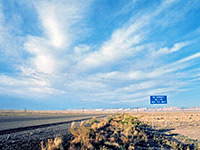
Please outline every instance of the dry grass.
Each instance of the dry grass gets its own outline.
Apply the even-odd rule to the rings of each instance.
[[[175,139],[171,136],[168,136],[156,130],[152,130],[150,126],[144,123],[144,121],[150,124],[149,117],[148,119],[149,114],[136,115],[122,114],[118,114],[120,115],[111,116],[107,119],[102,120],[98,120],[94,118],[89,122],[85,123],[81,121],[80,126],[75,126],[73,122],[70,129],[71,135],[72,133],[72,138],[68,146],[64,149],[75,150],[86,150],[86,149],[90,150],[97,149],[101,150],[116,149],[116,150],[120,149],[122,150],[127,149],[131,150],[138,149],[143,149],[148,147],[148,149],[156,149],[154,148],[163,149],[181,149],[185,150],[190,149],[195,149],[197,150],[199,146],[197,141],[192,143],[188,142],[185,138],[185,143],[179,141]],[[46,147],[45,148],[41,142],[43,150],[46,148],[46,150],[55,150],[53,149],[47,149],[50,147],[55,147],[56,143],[51,140],[46,143]],[[142,121],[138,120],[139,117]]]
[[[64,150],[63,146],[62,145],[62,138],[61,137],[57,137],[53,140],[54,139],[48,139],[48,141],[44,144],[43,140],[42,142],[41,140],[41,150]]]
[[[189,112],[166,112],[167,126],[170,127],[190,126],[198,126],[196,127],[200,128],[200,112],[191,112],[187,111]],[[149,124],[151,124],[152,120],[152,113],[150,112],[140,112],[138,113],[131,113],[135,116],[139,117],[141,121],[143,121]],[[154,112],[154,121],[156,126],[159,127],[163,127],[164,123],[164,119],[165,115],[164,112]]]
[[[166,112],[166,118],[167,128],[170,129],[175,129],[171,131],[174,133],[182,134],[191,138],[200,140],[200,112],[198,111],[194,112],[190,111],[186,111],[184,112]],[[162,129],[165,127],[164,122],[165,115],[164,112],[154,112],[154,122],[156,129]],[[152,124],[152,113],[150,112],[137,112],[139,113],[135,113],[132,115],[139,117],[141,121],[142,121],[151,126]]]

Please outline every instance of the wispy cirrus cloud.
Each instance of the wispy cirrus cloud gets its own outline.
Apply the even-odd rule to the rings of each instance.
[[[180,42],[175,44],[174,43],[173,47],[170,48],[166,47],[162,48],[155,52],[154,55],[161,55],[168,54],[179,51],[180,50],[186,46],[189,45],[189,42]]]
[[[46,97],[53,95],[66,99],[69,98],[79,102],[86,101],[113,103],[128,103],[145,101],[150,94],[167,94],[172,95],[184,91],[191,90],[192,86],[196,85],[194,81],[199,78],[198,71],[193,71],[199,64],[199,60],[200,56],[198,46],[198,39],[193,39],[188,36],[189,32],[197,31],[188,29],[188,33],[181,33],[177,30],[171,31],[172,26],[183,21],[185,16],[190,12],[195,4],[191,4],[182,11],[177,5],[186,6],[181,1],[171,0],[173,1],[152,2],[152,7],[144,4],[145,8],[140,8],[141,3],[134,2],[134,6],[127,7],[127,5],[120,6],[118,13],[109,15],[111,20],[123,22],[117,26],[105,26],[106,22],[96,21],[100,24],[92,25],[90,18],[94,12],[90,8],[92,1],[81,2],[79,1],[47,1],[45,0],[32,2],[34,10],[36,15],[38,28],[42,33],[35,35],[30,33],[20,37],[13,34],[10,27],[12,24],[6,27],[5,12],[0,13],[2,20],[0,24],[0,29],[6,36],[1,39],[1,48],[6,42],[5,37],[10,37],[7,43],[11,45],[22,39],[20,43],[16,44],[14,48],[19,55],[17,57],[21,63],[12,64],[17,71],[12,74],[1,73],[0,76],[1,93],[7,93],[11,92],[17,95],[28,97],[33,97],[39,95]],[[95,31],[91,28],[97,28],[102,25],[104,30],[109,30],[107,36],[103,42],[98,42],[100,37],[94,37]],[[1,50],[3,52],[11,52],[11,47],[4,46]],[[121,18],[118,16],[128,14],[127,19]],[[130,10],[138,7],[138,9],[134,9],[135,15]],[[172,17],[174,13],[176,17],[175,21]],[[165,14],[170,11],[171,16]],[[98,18],[101,12],[96,13]],[[102,6],[102,10],[108,8]],[[181,26],[182,30],[186,28]],[[16,38],[15,42],[11,41]]]
[[[68,1],[62,1],[58,2],[54,1],[36,1],[32,3],[34,5],[38,15],[38,23],[42,32],[41,36],[26,35],[23,48],[22,45],[17,44],[17,49],[21,48],[25,52],[29,54],[27,58],[25,59],[19,56],[18,59],[24,62],[15,66],[17,70],[20,70],[21,74],[16,74],[16,77],[4,76],[1,80],[2,86],[6,86],[6,82],[8,87],[9,88],[5,88],[1,93],[7,93],[6,90],[8,91],[12,88],[21,93],[25,89],[29,89],[25,95],[31,95],[38,92],[46,95],[50,94],[63,93],[62,90],[58,89],[57,90],[53,87],[56,79],[59,79],[54,75],[60,76],[59,74],[65,73],[62,71],[68,67],[68,61],[65,56],[71,53],[69,48],[73,43],[73,41],[84,31],[81,31],[83,25],[82,20],[86,8],[89,4],[88,2],[80,3],[76,1],[72,2]],[[11,40],[8,42],[10,45],[12,38],[16,42],[17,37],[8,31],[12,28],[12,24],[6,27],[6,22],[5,24],[2,20],[1,25],[3,33],[9,36]],[[10,48],[5,46],[7,38],[8,37],[2,36],[3,40],[2,43],[4,52],[9,52]],[[37,84],[33,84],[33,81],[38,82],[47,83],[42,85]],[[1,18],[4,18],[4,14],[1,12]],[[70,6],[67,10],[66,6]],[[76,34],[73,33],[76,29]],[[9,83],[15,83],[15,85]],[[20,87],[19,89],[15,88]]]

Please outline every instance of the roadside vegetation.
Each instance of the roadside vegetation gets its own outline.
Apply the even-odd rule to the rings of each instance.
[[[63,150],[67,149],[72,150],[103,150],[134,150],[147,149],[151,150],[156,149],[164,150],[168,149],[181,150],[200,150],[200,144],[196,141],[189,141],[183,137],[182,137],[185,142],[180,141],[174,138],[171,135],[165,134],[166,130],[154,130],[148,125],[143,122],[141,122],[138,118],[128,114],[120,114],[111,116],[106,119],[102,120],[97,120],[95,117],[91,120],[86,122],[81,122],[78,126],[72,123],[70,130],[71,136],[67,139],[62,139],[61,137],[57,137],[53,140],[54,139],[49,139],[45,142],[41,141],[41,150]]]

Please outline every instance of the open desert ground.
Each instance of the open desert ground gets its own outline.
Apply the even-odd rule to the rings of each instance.
[[[69,111],[34,111],[26,110],[18,111],[2,110],[0,114],[1,123],[0,134],[0,148],[5,150],[26,148],[27,149],[40,149],[40,141],[47,141],[47,139],[53,139],[58,136],[64,137],[66,140],[71,135],[69,130],[72,122],[75,121],[77,126],[84,120],[91,120],[94,116],[103,120],[103,118],[107,118],[109,116],[117,114],[116,112],[96,111],[71,110]],[[182,143],[190,143],[194,141],[199,142],[200,140],[200,111],[175,111],[173,112],[166,112],[166,129],[165,126],[165,112],[153,112],[154,128],[157,132],[162,131],[164,136],[167,135],[171,136],[176,139]],[[121,114],[125,113],[130,114],[145,124],[147,124],[151,129],[152,123],[152,112],[117,112]]]
[[[198,139],[200,142],[200,111],[175,111],[173,112],[166,112],[166,129],[171,129],[170,132],[172,133],[176,133],[182,135],[189,137],[187,138]],[[154,120],[154,125],[156,129],[161,129],[165,128],[165,112],[153,112]],[[139,112],[135,113],[131,113],[134,115],[138,117],[139,117],[140,120],[143,121],[149,125],[152,126],[152,112]]]

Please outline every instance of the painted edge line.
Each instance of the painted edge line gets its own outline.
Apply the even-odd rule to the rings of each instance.
[[[0,135],[8,134],[18,132],[29,130],[31,130],[35,129],[48,127],[53,126],[65,124],[69,123],[82,121],[92,119],[93,117],[93,116],[91,117],[80,119],[73,120],[61,122],[52,123],[48,124],[44,124],[32,126],[22,127],[10,129],[2,130],[0,130]],[[108,115],[104,115],[100,116],[94,116],[97,118],[102,118],[107,116]]]

